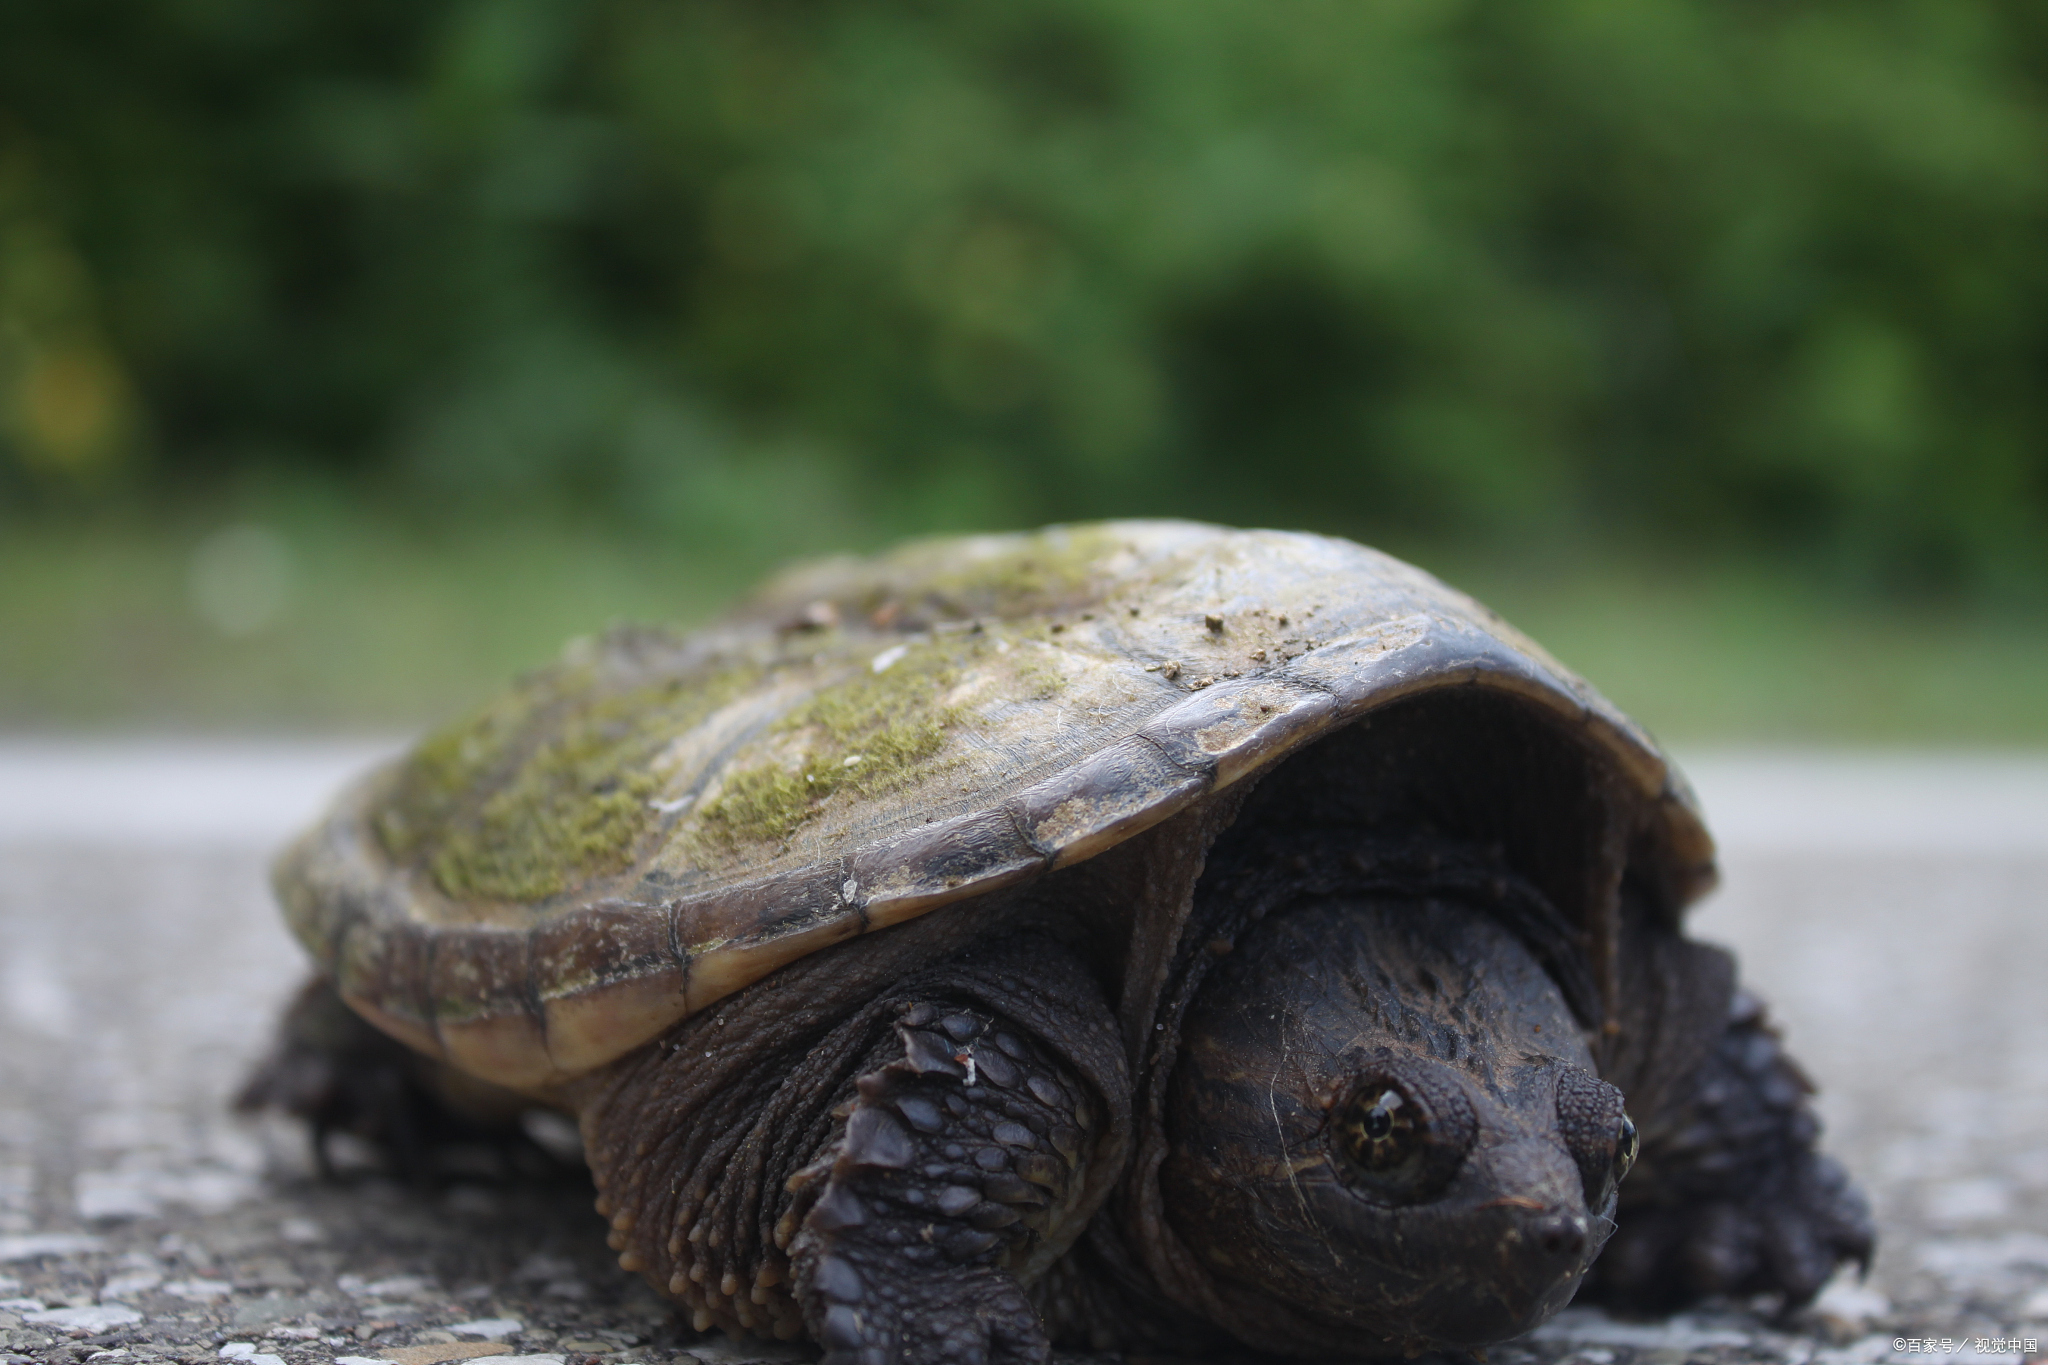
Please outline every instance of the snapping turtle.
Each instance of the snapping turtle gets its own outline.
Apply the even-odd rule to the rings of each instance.
[[[1807,1086],[1723,952],[1681,936],[1681,911],[1713,882],[1712,846],[1687,787],[1645,734],[1535,645],[1471,599],[1370,548],[1310,535],[1136,521],[911,544],[881,557],[800,567],[696,634],[627,629],[580,643],[479,714],[362,781],[278,862],[277,893],[320,973],[252,1096],[418,1149],[535,1101],[575,1114],[618,1260],[690,1309],[696,1325],[817,1340],[832,1363],[1039,1361],[1052,1341],[1199,1352],[1242,1344],[1296,1355],[1389,1354],[1484,1344],[1529,1330],[1585,1288],[1611,1304],[1661,1310],[1712,1293],[1810,1298],[1842,1260],[1867,1261],[1872,1239],[1862,1201],[1816,1144]]]

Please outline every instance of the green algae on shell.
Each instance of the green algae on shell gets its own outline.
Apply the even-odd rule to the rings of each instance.
[[[718,624],[692,635],[619,631],[575,650],[467,723],[428,741],[395,771],[363,784],[279,861],[276,884],[294,929],[354,1006],[397,1037],[501,1083],[540,1089],[595,1067],[785,963],[826,946],[1091,857],[1378,707],[1442,687],[1473,687],[1537,709],[1599,752],[1651,813],[1642,836],[1680,906],[1711,880],[1711,848],[1683,787],[1649,740],[1597,694],[1464,595],[1375,550],[1321,537],[1152,521],[913,544],[868,561],[838,560],[784,574]],[[1607,932],[1592,905],[1577,907],[1593,940]]]
[[[652,801],[663,783],[657,760],[674,739],[759,678],[758,667],[705,668],[622,689],[604,687],[587,643],[465,722],[449,727],[424,741],[399,771],[388,803],[375,819],[377,833],[393,859],[423,864],[441,891],[450,898],[537,902],[595,876],[621,870],[660,813]]]
[[[1086,610],[1112,593],[1141,591],[1144,584],[1130,572],[1141,562],[1120,528],[1131,523],[1102,523],[1012,535],[987,535],[910,541],[870,560],[838,558],[797,566],[770,580],[741,611],[750,615],[779,614],[798,602],[830,602],[845,616],[911,629],[943,621],[998,620],[1021,621]]]
[[[772,730],[797,740],[794,766],[772,758],[727,777],[718,795],[701,807],[701,836],[730,847],[753,842],[783,843],[834,797],[855,799],[893,790],[913,775],[933,773],[930,763],[944,746],[947,730],[966,718],[962,708],[947,703],[946,694],[959,679],[961,669],[953,654],[928,642],[894,646],[785,715]]]

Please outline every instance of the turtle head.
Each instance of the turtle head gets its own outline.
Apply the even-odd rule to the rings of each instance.
[[[1601,1081],[1561,992],[1521,942],[1481,911],[1423,897],[1315,901],[1256,924],[1200,989],[1187,1015],[1169,1097],[1170,1154],[1160,1174],[1168,1221],[1233,1305],[1262,1320],[1233,1324],[1241,1333],[1297,1338],[1294,1349],[1316,1350],[1374,1335],[1390,1349],[1481,1345],[1525,1332],[1567,1304],[1611,1228],[1617,1186],[1634,1157],[1635,1139],[1618,1090]],[[1287,1305],[1282,1324],[1269,1319],[1274,1301]]]

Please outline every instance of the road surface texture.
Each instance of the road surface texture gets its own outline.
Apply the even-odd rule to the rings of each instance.
[[[317,1365],[378,1360],[413,1365],[496,1354],[492,1365],[659,1365],[806,1358],[804,1352],[693,1334],[607,1254],[585,1190],[466,1182],[429,1196],[364,1173],[335,1186],[311,1180],[301,1133],[237,1121],[226,1106],[303,967],[267,902],[265,857],[342,779],[386,747],[362,744],[31,741],[0,741],[0,1365],[29,1360]],[[1872,1194],[1884,1237],[1870,1282],[1838,1281],[1813,1312],[1780,1322],[1731,1304],[1665,1321],[1623,1322],[1575,1308],[1527,1340],[1493,1349],[1491,1365],[1678,1365],[1685,1361],[1852,1365],[1921,1358],[2014,1361],[2048,1334],[2048,759],[1715,754],[1689,764],[1724,846],[1725,886],[1694,918],[1699,934],[1734,946],[1822,1090],[1831,1146]]]

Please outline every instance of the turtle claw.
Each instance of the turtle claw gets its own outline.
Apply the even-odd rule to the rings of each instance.
[[[904,1284],[877,1277],[855,1303],[831,1302],[824,1310],[818,1335],[825,1352],[820,1365],[1041,1365],[1051,1354],[1046,1335],[1024,1293],[1009,1273],[986,1266],[964,1268]]]
[[[1012,1270],[1049,1238],[1073,1235],[1059,1220],[1080,1185],[1081,1134],[1102,1125],[1079,1078],[1026,1029],[983,1008],[941,999],[902,1005],[894,1024],[899,1056],[855,1082],[856,1097],[827,1168],[825,1188],[805,1215],[793,1252],[806,1325],[825,1349],[825,1365],[1042,1365],[1050,1356],[1048,1332]],[[1113,1037],[1107,1017],[1089,1021],[1104,1038]]]
[[[1815,1150],[1820,1127],[1807,1102],[1812,1086],[1784,1052],[1760,1005],[1739,996],[1735,1018],[1687,1091],[1691,1099],[1645,1140],[1643,1162],[1623,1187],[1617,1230],[1588,1277],[1582,1297],[1642,1311],[1666,1312],[1708,1296],[1777,1295],[1788,1312],[1812,1300],[1842,1263],[1868,1270],[1876,1239],[1868,1206],[1839,1163]]]
[[[1839,1166],[1829,1158],[1812,1153],[1782,1178],[1760,1182],[1746,1199],[1632,1211],[1625,1216],[1590,1279],[1586,1297],[1643,1311],[1668,1311],[1707,1296],[1777,1295],[1788,1312],[1813,1300],[1840,1264],[1853,1263],[1866,1272],[1875,1244],[1868,1211]]]
[[[1761,1251],[1766,1272],[1777,1282],[1771,1288],[1783,1294],[1786,1310],[1803,1307],[1819,1293],[1841,1263],[1855,1263],[1860,1275],[1867,1274],[1876,1243],[1868,1207],[1840,1165],[1824,1155],[1809,1154],[1779,1191],[1778,1199],[1768,1213]]]

